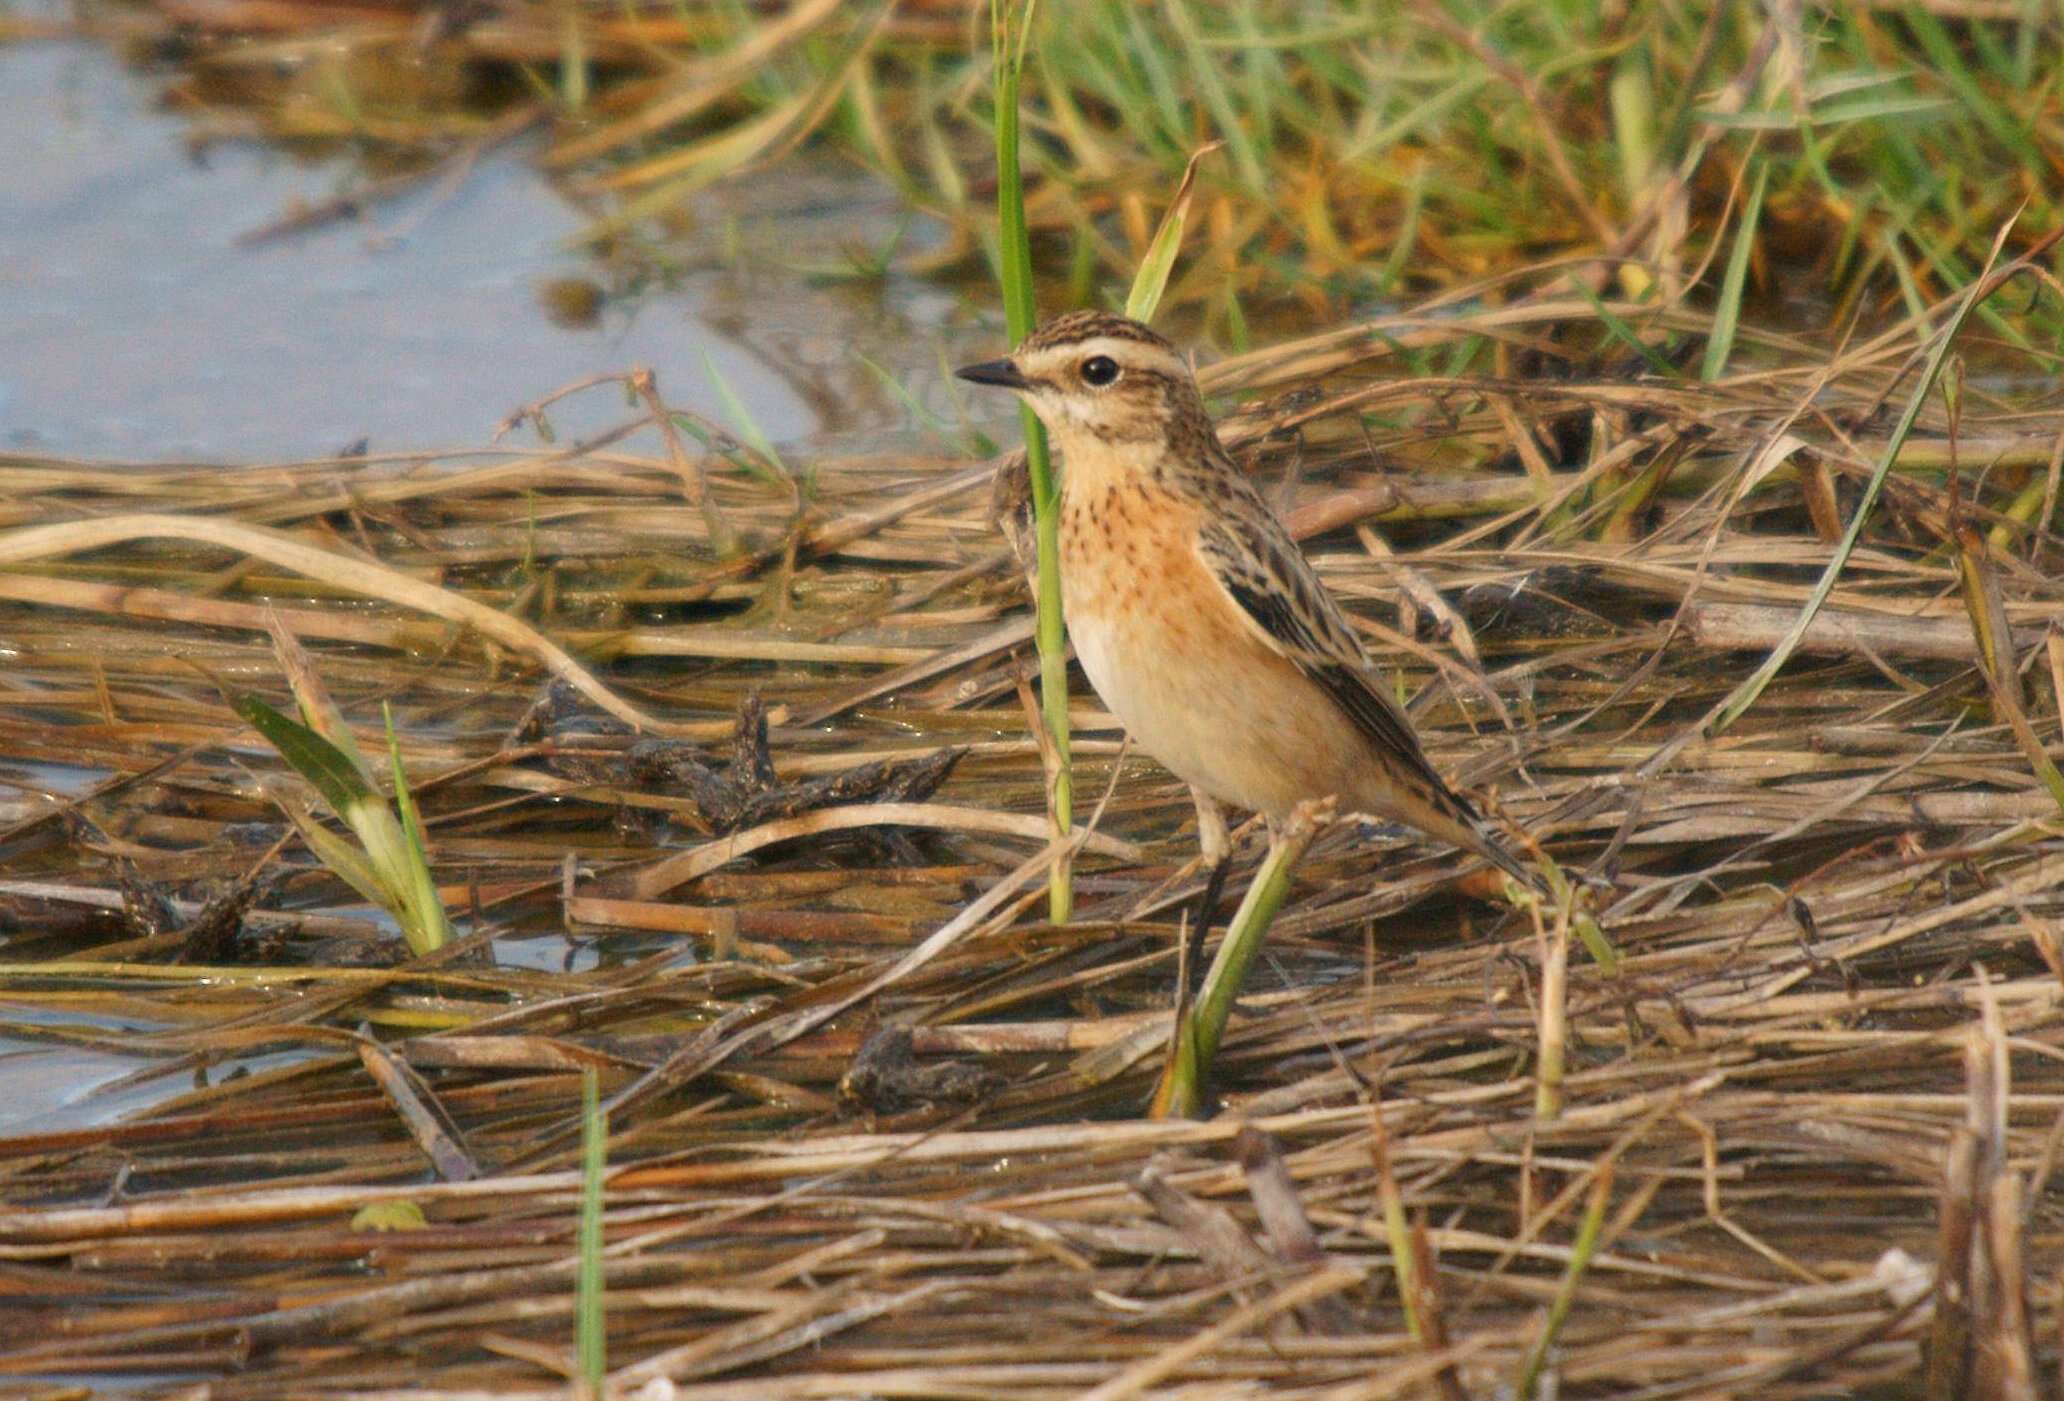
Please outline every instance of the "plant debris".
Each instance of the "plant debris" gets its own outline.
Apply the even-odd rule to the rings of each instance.
[[[838,1097],[848,1106],[871,1113],[894,1114],[921,1105],[964,1105],[977,1103],[996,1094],[1005,1085],[1005,1077],[994,1069],[967,1061],[919,1062],[915,1056],[913,1032],[908,1026],[881,1026],[867,1036],[837,1084]]]
[[[1313,843],[1222,1045],[1210,1122],[1145,1121],[1189,913],[1203,886],[1186,794],[1076,692],[1077,918],[1040,919],[1051,833],[1038,747],[1019,699],[1029,633],[1023,579],[987,518],[988,474],[953,456],[818,457],[803,526],[791,486],[726,459],[550,448],[237,469],[94,467],[17,453],[0,458],[1,1020],[12,1100],[32,1106],[0,1142],[0,1371],[23,1382],[90,1375],[157,1396],[563,1395],[571,1359],[581,1077],[596,1072],[609,1118],[605,1253],[611,1394],[696,1397],[1518,1394],[1781,1398],[2040,1385],[2057,1371],[2064,1129],[2064,822],[2025,745],[2059,746],[2057,503],[2064,411],[2025,378],[1970,373],[1957,416],[1928,397],[1903,442],[1890,436],[1948,308],[1832,348],[1740,326],[1746,366],[1721,377],[1505,377],[1497,343],[1594,344],[1598,304],[1552,295],[1469,311],[1397,313],[1205,366],[1227,433],[1399,680],[1432,756],[1576,876],[1619,958],[1609,975],[1564,928],[1459,896],[1448,851],[1344,823]],[[392,938],[384,917],[290,843],[263,868],[246,927],[292,931],[291,961],[168,964],[136,951],[187,930],[169,893],[249,876],[280,763],[231,710],[217,676],[285,703],[269,618],[282,617],[364,745],[392,724],[456,942],[377,968],[333,956]],[[1731,726],[1705,724],[1793,629],[1878,467],[1886,485],[1791,658]],[[1711,333],[1700,314],[1609,300],[1613,319],[1659,341]],[[565,660],[611,697],[524,719]],[[715,549],[716,520],[748,539],[797,541],[793,564]],[[22,557],[23,532],[83,522],[97,544]],[[445,596],[521,617],[529,632],[477,632]],[[399,1202],[421,1211],[420,1230],[361,1230],[360,1212]],[[914,853],[824,837],[885,827],[925,833]],[[1246,830],[1228,895],[1250,879],[1260,842]],[[62,812],[99,829],[91,842],[60,841]],[[1423,637],[1407,613],[1453,609]]]
[[[908,761],[876,761],[827,775],[785,782],[777,777],[769,748],[765,706],[755,691],[741,701],[737,735],[729,763],[720,768],[709,764],[700,748],[687,742],[658,739],[638,740],[625,750],[619,767],[622,781],[645,788],[673,789],[682,793],[693,803],[698,824],[705,833],[726,834],[827,807],[869,802],[920,803],[931,797],[968,751],[949,748]]]

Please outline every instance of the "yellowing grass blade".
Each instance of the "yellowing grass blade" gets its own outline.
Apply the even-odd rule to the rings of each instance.
[[[1166,287],[1173,267],[1181,248],[1199,162],[1205,156],[1220,149],[1224,143],[1215,141],[1192,152],[1173,200],[1163,216],[1134,279],[1125,307],[1126,315],[1141,322],[1150,322]]]

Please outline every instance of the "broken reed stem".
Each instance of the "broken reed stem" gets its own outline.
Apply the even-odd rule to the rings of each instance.
[[[1990,1182],[1984,1203],[1988,1298],[1978,1314],[1984,1323],[1977,1354],[1985,1364],[1976,1378],[1976,1394],[2005,1401],[2040,1401],[2033,1355],[2025,1269],[2022,1248],[2022,1195],[2019,1174],[2004,1170]]]
[[[704,469],[687,454],[673,411],[660,396],[654,371],[646,366],[629,371],[628,385],[643,400],[666,448],[668,464],[681,483],[685,499],[700,512],[712,551],[720,558],[728,558],[739,550],[739,539],[708,492]]]
[[[651,900],[764,847],[798,838],[836,831],[894,826],[1018,836],[1031,840],[1046,838],[1059,849],[1053,859],[1066,860],[1078,846],[1134,863],[1145,858],[1141,846],[1083,828],[1051,838],[1038,816],[933,803],[869,803],[816,808],[795,817],[778,819],[691,847],[641,868],[631,882],[636,897]]]
[[[1950,1134],[1936,1213],[1936,1287],[1934,1291],[1934,1317],[1928,1328],[1927,1401],[1961,1401],[1971,1365],[1971,1244],[1976,1231],[1972,1199],[1977,1183],[1977,1135],[1960,1127]]]
[[[2006,722],[2027,757],[2034,774],[2057,803],[2064,810],[2064,775],[2050,758],[2027,715],[2013,633],[1998,583],[1988,559],[1989,547],[1977,531],[1960,520],[1954,524],[1957,567],[1978,650],[1978,664],[1989,689],[1998,718]]]
[[[1151,1388],[1240,1336],[1279,1316],[1356,1286],[1366,1278],[1362,1271],[1349,1266],[1332,1265],[1293,1282],[1264,1299],[1235,1310],[1223,1320],[1158,1353],[1081,1396],[1080,1401],[1127,1401],[1150,1394]]]
[[[1552,925],[1542,919],[1539,899],[1530,901],[1528,907],[1534,919],[1541,971],[1538,1017],[1537,1075],[1534,1108],[1537,1119],[1553,1119],[1561,1110],[1567,1039],[1567,980],[1570,939],[1570,912],[1567,897],[1559,902]]]
[[[1409,1310],[1416,1323],[1414,1338],[1425,1352],[1438,1355],[1448,1351],[1450,1342],[1441,1295],[1437,1258],[1422,1213],[1412,1221],[1407,1240],[1412,1266],[1410,1276],[1401,1276],[1401,1283],[1408,1278],[1412,1292]],[[1449,1362],[1434,1374],[1434,1386],[1442,1401],[1468,1401],[1453,1363]]]
[[[1997,993],[1983,964],[1974,966],[1981,1018],[1967,1029],[1963,1057],[1966,1075],[1965,1121],[1951,1131],[1939,1197],[1933,1319],[1925,1352],[1925,1393],[1930,1401],[1976,1396],[1997,1397],[2005,1401],[2038,1401],[2023,1246],[2022,1182],[2009,1163],[2007,1108],[2011,1098],[2010,1063]]]

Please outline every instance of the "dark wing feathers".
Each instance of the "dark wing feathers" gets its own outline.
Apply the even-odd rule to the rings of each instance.
[[[1384,678],[1340,609],[1289,536],[1256,493],[1247,510],[1211,512],[1200,536],[1201,552],[1231,596],[1294,663],[1323,687],[1368,738],[1397,765],[1397,777],[1417,788],[1432,809],[1454,823],[1458,831],[1438,834],[1463,844],[1523,881],[1533,877],[1484,827],[1472,805],[1450,787],[1429,762],[1409,721],[1386,689]]]
[[[1432,767],[1407,719],[1385,689],[1380,674],[1330,594],[1326,592],[1292,541],[1250,519],[1223,515],[1203,530],[1202,550],[1228,591],[1299,667],[1321,684],[1374,743],[1443,795],[1449,788]]]

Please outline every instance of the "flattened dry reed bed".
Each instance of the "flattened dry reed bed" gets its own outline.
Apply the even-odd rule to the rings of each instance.
[[[2059,751],[2055,510],[2064,410],[1965,389],[1957,418],[1930,402],[1844,575],[1794,660],[1740,722],[1712,738],[1697,728],[1795,618],[1913,382],[1914,327],[1828,355],[1768,339],[1762,369],[1704,387],[1596,369],[1437,381],[1392,378],[1394,347],[1514,334],[1535,345],[1591,330],[1589,305],[1433,321],[1404,318],[1220,363],[1207,379],[1240,399],[1227,432],[1287,506],[1327,577],[1400,669],[1433,752],[1589,879],[1620,973],[1576,957],[1546,1019],[1567,1044],[1559,1113],[1537,1114],[1544,989],[1556,986],[1554,945],[1523,918],[1454,890],[1452,859],[1391,833],[1335,833],[1315,848],[1220,1063],[1226,1110],[1207,1124],[1143,1122],[1195,868],[1187,801],[1079,694],[1083,811],[1104,800],[1072,927],[1041,925],[1042,779],[1027,720],[1024,585],[989,513],[988,465],[906,456],[816,461],[809,493],[708,460],[586,447],[220,471],[0,463],[7,528],[170,515],[280,530],[348,566],[319,580],[219,547],[148,539],[65,558],[3,556],[0,833],[4,1035],[125,1055],[164,1097],[144,1113],[0,1140],[1,1367],[19,1377],[128,1374],[165,1393],[201,1376],[213,1397],[561,1394],[571,1362],[579,1070],[598,1068],[613,1112],[606,1236],[612,1384],[709,1397],[1507,1394],[1562,1290],[1570,1306],[1545,1365],[1566,1395],[1788,1397],[1916,1385],[1930,1329],[1954,1357],[1961,1314],[1927,1294],[1940,1236],[1957,1299],[1985,1301],[1980,1381],[2054,1375],[2064,1208],[2052,1183],[2064,1130],[2059,813],[2001,712],[2010,675],[2037,743]],[[368,742],[387,703],[463,943],[419,962],[372,956],[378,924],[282,836],[266,785],[286,781],[222,693],[284,694],[267,617],[295,632]],[[536,705],[548,676],[536,653],[364,596],[372,561],[528,622],[693,746],[665,783],[590,700]],[[916,1063],[1003,1071],[959,1101],[855,1108],[836,1086],[877,1024],[910,1026]],[[268,880],[242,941],[197,965],[177,926],[210,885],[257,870]],[[937,791],[849,782],[838,807],[803,781],[965,749]],[[2017,649],[1989,680],[1958,575],[1974,555]],[[768,706],[770,779],[729,738],[748,693]],[[1418,1244],[1412,1332],[1394,1272],[1392,1210]],[[578,951],[567,969],[482,959],[485,941]],[[120,917],[124,884],[171,898],[176,916],[151,929]],[[417,1203],[422,1230],[360,1229],[361,1207]],[[1985,1281],[2028,1265],[2025,1315]],[[1587,1211],[1598,1233],[1581,1272],[1570,1264]]]

